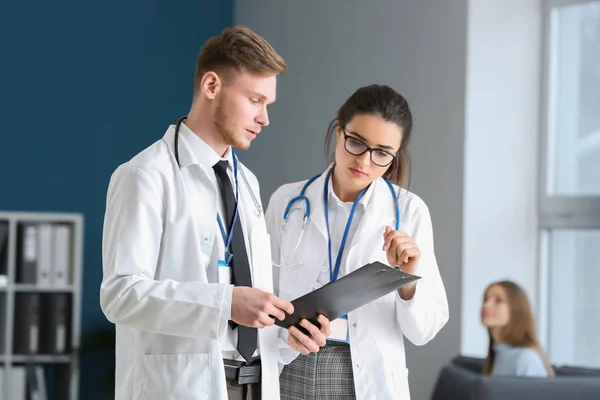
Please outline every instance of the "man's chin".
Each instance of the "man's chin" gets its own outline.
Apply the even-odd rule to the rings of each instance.
[[[251,145],[251,141],[242,139],[237,139],[230,142],[230,145],[236,149],[243,150],[247,150],[249,149]]]
[[[243,151],[249,150],[250,146],[251,148],[250,144],[244,144],[243,146],[237,145],[239,146],[232,146],[237,150],[245,150]]]
[[[243,150],[248,150],[250,147],[251,141],[248,137],[247,139],[244,134],[236,134],[231,131],[222,131],[222,135],[228,145],[232,146],[233,148]]]

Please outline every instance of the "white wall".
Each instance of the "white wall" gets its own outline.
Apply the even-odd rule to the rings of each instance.
[[[279,80],[278,101],[270,109],[271,127],[265,129],[250,151],[240,155],[260,179],[264,204],[275,189],[283,183],[306,178],[324,169],[323,142],[326,128],[345,99],[359,86],[372,83],[388,83],[406,96],[413,110],[415,127],[412,145],[413,168],[411,189],[422,197],[429,205],[433,221],[437,257],[448,295],[450,307],[450,321],[432,342],[420,349],[408,345],[407,356],[412,396],[415,400],[428,399],[440,368],[460,351],[461,279],[463,187],[467,26],[467,1],[403,0],[381,0],[376,2],[352,1],[315,1],[238,0],[235,4],[235,23],[246,25],[265,37],[284,57],[289,65],[288,72]]]
[[[462,288],[462,325],[461,350],[466,355],[485,356],[488,343],[487,333],[480,324],[479,313],[483,292],[489,283],[503,279],[511,279],[524,286],[535,308],[537,300],[538,240],[537,229],[537,208],[538,133],[540,89],[541,30],[542,10],[538,0],[470,0],[469,5],[465,162],[465,177]]]

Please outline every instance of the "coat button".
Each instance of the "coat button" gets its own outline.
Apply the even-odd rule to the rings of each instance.
[[[355,327],[356,329],[357,325],[356,323],[355,323],[353,323],[353,327]]]

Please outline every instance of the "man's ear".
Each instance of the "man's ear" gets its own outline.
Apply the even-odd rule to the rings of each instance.
[[[203,76],[201,82],[201,90],[204,95],[211,100],[215,98],[222,89],[223,84],[220,78],[216,73],[212,71],[207,71]]]

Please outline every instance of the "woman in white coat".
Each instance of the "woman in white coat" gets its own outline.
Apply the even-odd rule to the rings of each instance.
[[[275,294],[286,300],[292,300],[371,262],[378,261],[401,268],[405,272],[418,275],[423,278],[368,304],[331,323],[331,335],[318,354],[309,354],[300,344],[290,339],[290,348],[280,350],[280,360],[294,360],[280,373],[281,399],[409,399],[408,372],[405,362],[404,337],[416,345],[424,345],[436,335],[448,320],[447,298],[434,253],[432,225],[427,206],[418,196],[404,189],[409,177],[409,156],[407,148],[411,133],[412,117],[407,101],[390,87],[374,85],[358,89],[339,110],[327,133],[326,155],[333,135],[336,139],[334,163],[324,172],[311,180],[284,185],[272,195],[266,215],[272,250]],[[303,192],[304,197],[293,202]]]

